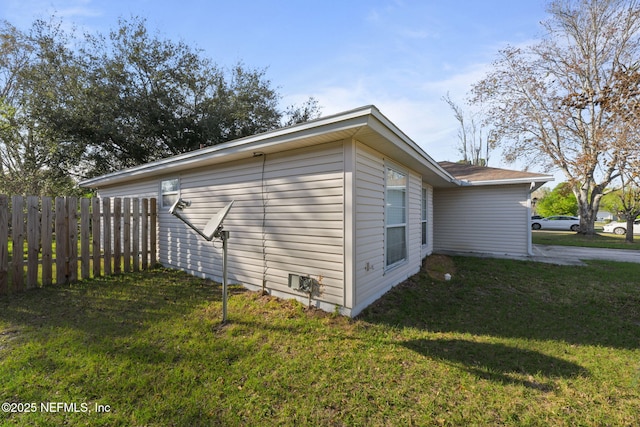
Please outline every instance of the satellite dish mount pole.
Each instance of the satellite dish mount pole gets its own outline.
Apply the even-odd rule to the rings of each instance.
[[[219,236],[222,241],[222,246],[223,258],[222,262],[223,270],[222,291],[223,295],[222,300],[222,324],[226,323],[227,317],[227,300],[228,296],[227,279],[228,278],[227,267],[228,263],[227,258],[227,242],[229,238],[229,231],[222,230],[222,226],[220,226]]]
[[[201,230],[193,224],[185,217],[180,213],[184,208],[190,206],[191,202],[179,198],[169,210],[169,213],[177,217],[206,240],[211,241],[215,238],[219,238],[222,242],[222,268],[223,272],[222,276],[222,324],[226,323],[227,319],[227,304],[228,292],[227,287],[228,273],[227,242],[229,238],[229,231],[223,230],[223,222],[231,207],[234,202],[233,200],[220,211],[213,216],[205,226],[204,230]]]

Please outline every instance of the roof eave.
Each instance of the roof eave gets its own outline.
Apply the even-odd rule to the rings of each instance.
[[[337,133],[347,131],[357,132],[357,129],[367,124],[367,119],[376,108],[372,106],[366,106],[340,114],[318,119],[300,124],[263,133],[239,139],[159,160],[130,168],[81,181],[80,187],[96,188],[113,185],[133,179],[140,179],[165,174],[169,171],[179,171],[214,162],[223,156],[227,162],[239,158],[252,156],[256,152],[266,153],[270,147],[279,146],[287,143],[328,133]]]
[[[531,184],[533,183],[542,185],[547,182],[554,181],[554,177],[547,175],[541,175],[537,177],[510,178],[506,179],[489,180],[485,180],[471,181],[461,180],[461,184],[464,186],[482,186],[503,185],[526,184]]]

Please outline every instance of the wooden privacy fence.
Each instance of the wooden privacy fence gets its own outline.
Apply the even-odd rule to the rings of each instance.
[[[26,197],[0,195],[0,295],[42,286],[67,283],[87,278],[146,269],[156,263],[156,232],[157,216],[156,199],[120,198],[91,198],[59,197],[55,198],[31,196]]]

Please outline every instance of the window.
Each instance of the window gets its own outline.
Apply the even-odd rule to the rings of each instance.
[[[386,261],[385,265],[389,267],[405,259],[406,257],[406,247],[407,189],[407,175],[391,168],[387,168],[385,184],[386,188],[386,209],[385,213],[386,237],[385,242],[386,248]]]
[[[161,195],[162,207],[169,207],[173,205],[178,199],[179,195],[179,179],[175,179],[163,180],[161,183]]]
[[[427,245],[427,198],[428,192],[426,188],[422,188],[421,211],[421,217],[422,239],[422,245]]]

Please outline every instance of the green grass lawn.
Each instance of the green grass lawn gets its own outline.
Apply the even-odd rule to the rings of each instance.
[[[233,287],[229,303],[229,322],[222,327],[220,285],[175,271],[161,269],[39,289],[0,299],[0,391],[3,402],[37,404],[35,413],[0,413],[1,425],[208,426],[268,426],[499,425],[572,426],[637,425],[640,415],[640,311],[639,264],[589,262],[587,267],[552,266],[520,261],[455,257],[449,271],[454,275],[450,282],[439,281],[422,272],[395,288],[354,320]],[[76,403],[76,413],[71,406],[54,413],[42,412],[40,404],[49,402]]]
[[[640,250],[640,236],[634,236],[634,243],[630,244],[625,241],[625,236],[620,236],[608,233],[597,233],[593,236],[585,236],[573,232],[532,230],[532,241],[534,244],[551,245],[572,246],[595,247],[614,249],[619,249]]]

